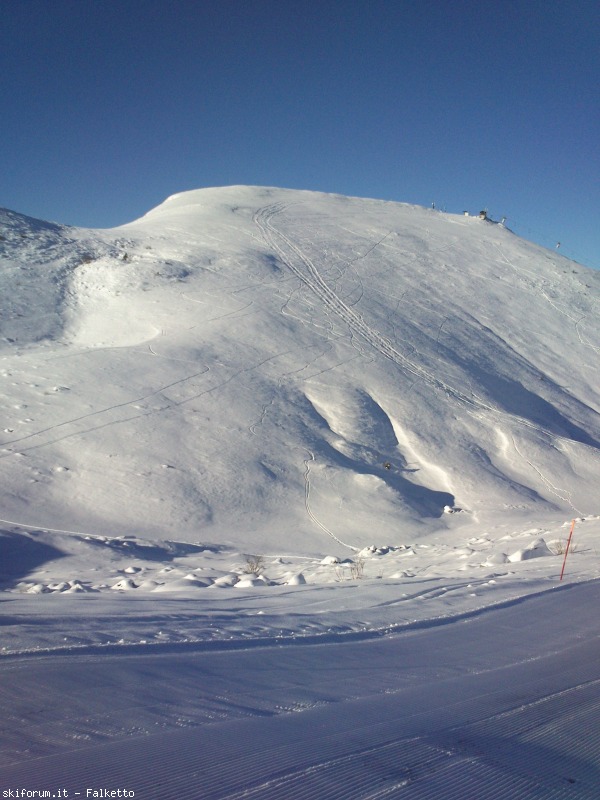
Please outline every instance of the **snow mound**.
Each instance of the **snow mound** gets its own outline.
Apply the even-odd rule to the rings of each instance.
[[[245,576],[240,578],[234,585],[235,588],[239,588],[241,589],[245,588],[264,587],[270,585],[270,581],[264,576],[260,575],[261,576]]]
[[[549,548],[543,538],[542,538],[535,541],[525,548],[519,550],[508,556],[508,561],[514,563],[536,558],[551,556],[555,555]]]
[[[221,575],[215,579],[213,585],[217,587],[223,587],[225,588],[234,586],[239,580],[239,575],[234,573],[228,573],[230,574]]]
[[[499,553],[495,553],[487,557],[483,564],[485,566],[494,566],[503,564],[508,562],[510,557],[505,553],[501,552]]]
[[[286,585],[294,586],[305,585],[306,583],[306,579],[303,573],[299,573],[292,576],[285,581]]]
[[[128,591],[133,590],[138,588],[137,584],[133,580],[128,578],[124,578],[112,586],[113,590],[124,591]]]
[[[213,581],[204,578],[200,579],[192,576],[190,577],[177,578],[159,585],[153,590],[156,592],[178,592],[182,591],[186,592],[190,590],[204,589],[211,585]]]

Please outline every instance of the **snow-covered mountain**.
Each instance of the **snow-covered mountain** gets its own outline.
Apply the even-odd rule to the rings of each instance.
[[[600,462],[598,274],[522,240],[492,221],[393,203],[266,188],[232,187],[179,194],[131,224],[105,231],[73,229],[0,210],[0,401],[0,606],[0,782],[56,796],[122,791],[151,800],[179,797],[202,800],[377,797],[596,798],[600,757],[598,705],[600,532],[597,497]]]
[[[600,384],[598,380],[600,274],[519,238],[503,226],[473,215],[458,216],[404,204],[282,189],[234,186],[186,192],[172,197],[137,221],[109,230],[84,230],[34,220],[11,211],[0,211],[0,388],[3,409],[0,456],[3,523],[105,536],[132,536],[273,552],[319,553],[331,546],[359,548],[374,541],[396,543],[445,528],[512,515],[584,515],[595,511],[600,462]]]

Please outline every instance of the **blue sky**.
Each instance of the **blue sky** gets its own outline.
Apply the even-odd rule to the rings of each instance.
[[[430,205],[456,212],[487,209],[522,235],[551,247],[561,240],[561,252],[600,269],[600,6],[596,0],[504,0],[494,3],[465,0],[52,0],[4,0],[0,30],[0,205],[37,217],[81,226],[108,227],[134,220],[175,192],[208,186],[254,184],[308,189]]]

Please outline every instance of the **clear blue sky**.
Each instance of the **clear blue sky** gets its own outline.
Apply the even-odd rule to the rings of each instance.
[[[208,186],[252,184],[302,188],[430,205],[456,212],[488,208],[493,217],[508,216],[508,225],[523,235],[551,247],[560,239],[563,253],[600,269],[600,4],[595,0],[480,0],[49,0],[3,0],[0,30],[0,205],[32,216],[81,226],[108,227],[134,220],[172,193]]]

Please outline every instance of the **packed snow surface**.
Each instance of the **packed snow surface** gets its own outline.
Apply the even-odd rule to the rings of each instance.
[[[451,798],[596,798],[600,765],[598,671],[600,404],[599,274],[515,236],[500,223],[402,204],[272,188],[226,187],[177,194],[135,222],[110,230],[80,230],[0,210],[0,472],[0,539],[2,788],[85,795],[89,787],[133,790],[138,798]]]

